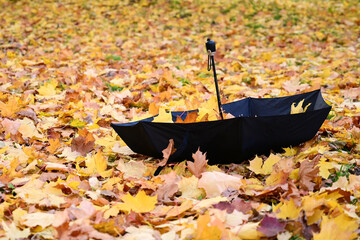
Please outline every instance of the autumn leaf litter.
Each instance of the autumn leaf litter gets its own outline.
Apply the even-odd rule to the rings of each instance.
[[[71,2],[6,1],[1,3],[0,64],[0,193],[1,239],[266,239],[354,239],[359,235],[360,138],[359,25],[359,2],[355,1],[221,1],[213,4],[208,1],[111,1]],[[153,159],[133,153],[109,126],[112,121],[129,122],[159,114],[155,121],[172,122],[167,110],[199,109],[199,113],[179,122],[209,121],[219,119],[212,76],[206,69],[205,39],[209,37],[216,41],[218,50],[215,56],[223,102],[229,102],[246,97],[266,98],[291,95],[321,88],[325,100],[332,106],[332,110],[314,139],[276,154],[260,156],[240,164],[207,165],[206,153],[198,151],[188,161],[167,164],[158,176],[153,176],[157,166],[164,165],[175,148],[170,142],[163,159]],[[306,111],[307,107],[300,102],[288,107],[294,114]]]

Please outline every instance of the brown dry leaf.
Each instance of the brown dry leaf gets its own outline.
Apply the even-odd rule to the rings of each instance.
[[[187,167],[192,174],[198,178],[202,177],[201,176],[201,173],[205,171],[208,160],[206,160],[206,153],[201,153],[200,148],[195,152],[197,153],[193,153],[192,156],[194,160],[194,162],[187,161]]]
[[[33,109],[29,108],[30,109],[22,110],[15,113],[20,116],[27,117],[33,120],[35,123],[36,124],[38,123],[38,119],[36,113]]]
[[[169,145],[162,151],[163,155],[163,160],[158,163],[158,166],[165,166],[170,157],[176,150],[176,148],[174,148],[174,140],[172,139],[169,140]]]
[[[2,127],[5,129],[5,133],[6,135],[10,134],[15,135],[18,133],[18,130],[21,124],[18,120],[13,121],[6,118],[1,123]]]
[[[58,239],[64,240],[87,239],[111,240],[115,239],[110,235],[105,233],[98,232],[98,231],[94,229],[94,227],[83,221],[81,222],[76,222],[68,227],[66,228],[56,228],[58,236],[57,235]]]
[[[319,172],[319,167],[317,166],[318,162],[318,160],[303,160],[305,161],[301,162],[299,169],[299,183],[302,188],[307,191],[313,191],[315,185],[314,180],[317,176]]]
[[[178,184],[177,184],[180,180],[181,179],[174,171],[171,172],[165,175],[161,175],[160,177],[164,183],[159,187],[156,193],[157,193],[157,197],[158,201],[169,201],[169,197],[170,199],[179,189]]]
[[[84,156],[88,153],[94,148],[95,144],[95,138],[94,138],[92,133],[85,129],[80,129],[78,132],[79,136],[73,139],[71,143],[71,149],[72,151],[76,151],[80,153]]]

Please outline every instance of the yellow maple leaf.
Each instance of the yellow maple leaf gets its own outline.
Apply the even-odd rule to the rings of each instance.
[[[307,108],[312,104],[310,103],[303,108],[304,99],[302,100],[295,106],[295,103],[292,103],[291,108],[291,114],[295,114],[302,113],[306,112]]]
[[[171,112],[166,112],[166,110],[162,108],[161,109],[160,107],[158,116],[154,117],[153,122],[172,123],[173,123]]]
[[[43,86],[42,86],[37,90],[41,96],[53,96],[57,94],[56,89],[56,88],[58,84],[56,80],[53,80],[45,82]]]
[[[290,147],[286,148],[283,148],[284,152],[285,151],[282,155],[286,157],[291,157],[295,155],[296,155],[297,151],[294,149]]]
[[[157,197],[156,195],[152,197],[146,195],[145,191],[141,190],[134,198],[130,193],[128,193],[120,198],[125,203],[121,203],[117,205],[117,208],[122,211],[128,212],[133,211],[139,213],[143,213],[152,211],[154,209],[157,202]]]
[[[313,195],[305,196],[303,197],[302,202],[302,209],[304,210],[307,217],[312,216],[314,213],[315,209],[323,205],[326,201],[325,196],[327,195],[325,194],[320,195],[318,194],[311,194]]]
[[[262,163],[262,159],[256,156],[251,162],[250,160],[250,166],[247,168],[250,170],[256,173],[257,174],[268,175],[272,172],[272,168],[274,164],[276,164],[281,159],[278,155],[270,154],[270,156],[265,160],[263,164]]]
[[[183,178],[177,183],[182,194],[182,197],[186,198],[190,198],[197,199],[202,196],[204,196],[206,195],[204,190],[202,188],[198,188],[198,185],[199,179],[193,175],[190,177],[185,177]]]
[[[198,114],[197,121],[201,121],[201,118],[202,120],[207,113],[208,116],[208,120],[211,121],[218,120],[218,114],[219,116],[218,109],[218,105],[217,100],[215,96],[212,96],[210,99],[203,104],[201,106],[198,110],[199,110]]]
[[[320,232],[314,234],[314,240],[321,240],[325,239],[328,240],[349,239],[353,239],[358,235],[354,232],[358,229],[358,224],[356,219],[353,219],[344,214],[342,214],[334,218],[331,218],[327,216],[322,216],[321,227]]]
[[[309,216],[307,217],[307,221],[308,225],[310,225],[314,224],[320,220],[321,220],[321,218],[324,214],[325,209],[315,209],[311,216]]]
[[[103,177],[108,177],[112,175],[113,169],[106,171],[107,165],[107,161],[105,157],[103,155],[101,151],[98,151],[96,154],[86,159],[85,162],[87,169],[86,168],[86,173],[91,175],[92,174],[98,174]]]
[[[329,170],[334,168],[333,164],[330,162],[326,162],[326,159],[325,158],[321,158],[317,166],[319,166],[319,174],[322,178],[327,179],[330,175],[331,174]]]
[[[10,96],[7,103],[0,101],[0,111],[2,116],[5,117],[14,117],[16,112],[18,112],[22,107],[22,102],[19,97],[14,96]]]
[[[262,171],[263,160],[257,156],[254,159],[249,162],[250,164],[251,165],[247,168],[257,174],[260,174]]]
[[[210,216],[208,215],[200,215],[198,219],[197,220],[197,230],[195,238],[197,240],[217,240],[221,239],[222,231],[216,226],[209,226],[210,220]]]
[[[292,198],[288,201],[285,201],[280,203],[276,206],[273,206],[273,212],[275,212],[277,217],[283,219],[297,219],[299,216],[301,209],[295,205],[294,201]]]

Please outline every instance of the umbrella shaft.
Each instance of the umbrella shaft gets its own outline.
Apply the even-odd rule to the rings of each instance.
[[[218,84],[216,71],[215,66],[214,56],[210,56],[211,60],[211,62],[213,70],[215,84],[217,97],[219,112],[221,118],[223,121],[223,116],[221,108],[221,102],[219,89]]]

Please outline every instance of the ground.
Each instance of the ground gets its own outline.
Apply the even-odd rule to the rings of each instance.
[[[266,1],[208,1],[204,0],[184,1],[171,0],[133,1],[44,1],[0,0],[0,187],[1,197],[0,210],[2,239],[259,239],[354,239],[359,235],[360,193],[360,79],[359,46],[360,32],[360,1],[308,1],[304,0]],[[218,43],[215,58],[223,104],[247,97],[279,97],[320,89],[326,102],[333,108],[314,139],[288,149],[283,152],[226,165],[208,165],[205,153],[197,152],[192,159],[165,166],[160,175],[154,176],[155,169],[164,161],[133,153],[110,127],[110,122],[130,122],[161,113],[155,121],[169,121],[165,110],[201,109],[199,115],[188,121],[214,120],[218,118],[212,73],[207,71],[207,55],[204,43],[209,37]],[[164,153],[165,161],[171,151],[171,146]]]

